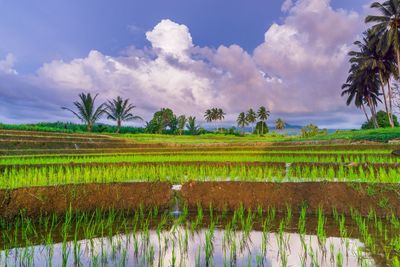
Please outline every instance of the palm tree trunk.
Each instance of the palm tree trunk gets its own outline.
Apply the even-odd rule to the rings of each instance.
[[[264,124],[262,120],[261,122],[261,135],[263,135],[263,124]]]
[[[373,102],[372,101],[371,97],[368,96],[367,98],[369,109],[370,107],[371,113],[371,117],[375,128],[379,128],[379,125],[377,121],[376,114]]]
[[[361,107],[362,105],[362,110],[363,110],[365,117],[366,115],[367,122],[369,122],[369,118],[365,108],[364,103],[362,103]]]
[[[119,118],[117,121],[117,129],[116,133],[119,133],[121,126],[121,121]]]
[[[395,125],[394,126],[393,112],[392,104],[393,100],[392,91],[390,83],[390,79],[389,78],[387,82],[388,86],[388,90],[389,102],[389,111],[392,124],[392,129]]]
[[[88,123],[87,126],[87,131],[90,132],[91,132],[92,128],[92,127],[91,123]]]
[[[397,62],[398,71],[399,77],[400,79],[400,48],[399,46],[396,50]]]
[[[382,91],[384,98],[385,109],[388,117],[389,122],[392,128],[394,127],[392,117],[389,111],[388,106],[387,96],[385,90],[385,86],[382,74],[382,72],[379,72],[379,75],[382,88]]]

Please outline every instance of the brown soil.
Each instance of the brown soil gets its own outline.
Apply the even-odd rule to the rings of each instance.
[[[71,206],[73,210],[88,211],[92,211],[98,208],[103,209],[108,209],[113,208],[121,210],[129,210],[139,208],[141,204],[145,208],[157,206],[161,208],[167,208],[172,197],[171,185],[168,183],[117,183],[115,184],[93,184],[71,185],[40,187],[21,188],[10,190],[0,190],[0,217],[12,218],[19,214],[21,210],[25,210],[28,216],[36,216],[40,214],[58,213],[62,214]]]
[[[258,183],[236,182],[191,182],[183,185],[181,192],[182,197],[189,207],[194,209],[199,204],[206,208],[211,204],[216,208],[220,210],[225,208],[234,209],[242,205],[246,208],[250,208],[254,209],[261,205],[263,208],[274,207],[279,211],[286,211],[288,205],[292,207],[294,212],[298,212],[301,205],[307,205],[310,212],[315,211],[321,206],[327,214],[331,213],[333,208],[336,208],[338,212],[350,215],[350,208],[354,208],[363,214],[368,214],[371,208],[376,211],[378,215],[383,216],[392,212],[400,216],[400,184],[374,184],[352,183],[320,183],[316,182],[300,183]]]

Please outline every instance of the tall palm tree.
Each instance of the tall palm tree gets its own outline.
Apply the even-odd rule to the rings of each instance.
[[[400,77],[400,45],[399,41],[400,15],[400,0],[388,0],[382,3],[377,2],[371,3],[371,8],[375,8],[381,15],[371,15],[366,17],[365,22],[368,23],[374,23],[371,29],[371,32],[376,40],[377,44],[377,48],[382,54],[390,56],[394,58],[394,61],[397,61],[397,77]],[[392,127],[394,126],[393,121],[392,101],[393,97],[391,88],[388,79],[388,87],[389,109],[390,118],[390,122]]]
[[[223,120],[225,115],[226,115],[221,108],[213,108],[211,109],[207,109],[204,115],[206,122],[218,121],[222,121]],[[218,130],[218,127],[216,127],[216,130]]]
[[[135,106],[129,103],[129,99],[122,99],[119,95],[116,99],[110,100],[106,103],[106,107],[107,107],[105,111],[108,115],[107,118],[117,122],[117,133],[119,132],[123,121],[142,120],[144,120],[139,116],[137,116],[133,115],[132,111],[135,107]]]
[[[84,93],[80,93],[82,94],[79,94],[80,101],[77,101],[73,102],[77,110],[77,111],[64,107],[62,107],[62,109],[67,110],[71,112],[79,119],[84,123],[86,124],[87,130],[88,132],[92,132],[91,131],[95,122],[99,120],[104,113],[105,111],[105,105],[104,103],[99,106],[95,109],[95,101],[98,95],[97,93],[93,98],[90,93],[86,94]]]
[[[182,116],[179,116],[177,120],[178,120],[178,127],[179,133],[181,136],[183,132],[186,125],[187,119],[185,115],[180,115]]]
[[[377,43],[376,39],[373,36],[371,31],[367,31],[369,32],[364,32],[364,36],[361,41],[357,41],[353,43],[359,48],[359,51],[353,51],[349,52],[350,59],[350,63],[357,63],[360,69],[377,73],[379,78],[386,111],[390,125],[394,127],[392,112],[392,102],[390,82],[391,75],[394,73],[397,78],[396,67],[391,57],[387,54],[385,55],[376,49]],[[385,89],[385,85],[388,85],[388,89],[389,97],[387,97]]]
[[[249,123],[246,119],[246,114],[243,112],[241,112],[238,117],[237,119],[237,123],[238,127],[240,127],[242,129],[242,133],[244,133],[244,127],[248,125]]]
[[[211,123],[213,120],[214,122],[214,114],[212,109],[207,109],[205,112],[204,117],[206,121],[206,122]]]
[[[379,101],[380,103],[379,94],[380,81],[377,74],[369,69],[361,68],[358,63],[353,63],[350,68],[348,77],[345,84],[343,84],[342,89],[342,96],[349,95],[346,102],[349,106],[353,101],[357,108],[362,108],[367,119],[367,121],[369,120],[368,116],[365,110],[364,103],[370,108],[371,114],[371,118],[376,129],[379,127],[377,122],[376,113],[376,107]]]
[[[400,52],[399,39],[400,17],[400,4],[399,0],[388,0],[382,3],[376,2],[372,3],[370,7],[376,9],[381,15],[370,15],[366,17],[365,22],[368,23],[376,23],[371,27],[371,32],[378,41],[377,47],[384,55],[392,49],[395,54],[397,62],[398,73],[400,77]]]
[[[222,121],[224,119],[226,114],[224,112],[221,108],[214,108],[213,111],[215,120],[218,121]]]
[[[199,126],[198,126],[196,121],[196,117],[192,116],[189,116],[187,120],[187,124],[186,127],[187,127],[189,132],[191,135],[195,135],[198,134],[199,130]]]
[[[270,115],[270,111],[265,108],[267,107],[261,106],[258,110],[257,115],[258,118],[261,122],[265,122],[268,118]],[[262,131],[261,129],[262,133],[264,133],[264,128],[263,130],[264,123],[261,124]]]
[[[246,119],[247,121],[251,126],[251,131],[253,134],[253,124],[256,122],[257,116],[253,109],[251,108],[247,111],[246,115]]]
[[[275,128],[279,130],[280,130],[284,129],[286,125],[285,121],[280,118],[278,118],[275,122]]]

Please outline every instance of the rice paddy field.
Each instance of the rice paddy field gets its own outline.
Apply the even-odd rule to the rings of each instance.
[[[368,141],[343,140],[303,141],[279,137],[228,137],[215,135],[195,137],[168,137],[153,135],[126,135],[74,134],[8,130],[0,130],[0,266],[400,266],[400,159],[391,152],[400,149],[400,144]]]

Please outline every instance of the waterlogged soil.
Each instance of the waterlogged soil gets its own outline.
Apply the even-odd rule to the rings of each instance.
[[[12,218],[18,215],[21,211],[25,212],[27,216],[34,217],[43,214],[49,214],[51,213],[62,214],[70,208],[74,210],[85,211],[92,211],[98,209],[107,209],[126,210],[137,209],[141,207],[146,208],[158,207],[163,208],[167,208],[172,198],[171,184],[167,183],[156,182],[156,183],[139,183],[88,184],[72,185],[51,186],[20,188],[9,190],[0,190],[0,217]]]
[[[235,182],[191,182],[183,184],[181,191],[173,191],[171,184],[162,182],[149,183],[145,182],[131,183],[88,184],[20,188],[9,190],[0,190],[0,217],[12,218],[24,210],[28,216],[34,217],[40,214],[63,213],[71,207],[73,210],[88,211],[113,208],[119,210],[127,210],[138,209],[141,205],[145,208],[158,207],[162,209],[168,209],[172,204],[181,207],[185,205],[191,210],[196,210],[199,204],[207,209],[211,204],[217,210],[233,210],[242,206],[256,210],[259,206],[265,209],[272,207],[276,208],[278,212],[285,212],[290,206],[296,214],[300,207],[307,206],[309,212],[315,212],[318,208],[322,208],[326,214],[331,214],[334,208],[339,212],[347,215],[351,215],[351,209],[355,209],[366,216],[373,209],[380,217],[392,214],[400,215],[400,184],[382,184],[319,182],[291,183]]]
[[[238,208],[242,205],[246,208],[256,209],[260,206],[264,208],[275,207],[278,211],[285,212],[289,206],[296,210],[305,205],[309,211],[315,211],[319,208],[322,208],[326,214],[331,214],[334,208],[339,212],[349,216],[351,209],[356,209],[366,216],[372,208],[380,216],[384,216],[392,213],[400,215],[400,184],[394,184],[340,183],[330,182],[281,183],[247,182],[190,182],[183,185],[181,191],[182,200],[187,204],[189,208],[196,208],[199,204],[204,207],[208,207],[211,205],[218,210],[222,210],[227,208],[231,210]]]

